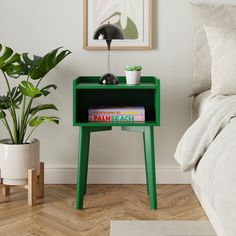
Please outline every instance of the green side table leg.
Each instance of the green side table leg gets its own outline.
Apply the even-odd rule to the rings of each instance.
[[[148,174],[147,165],[147,159],[146,152],[145,139],[145,135],[143,131],[143,139],[144,153],[145,167],[146,179],[146,183],[147,193],[149,196],[149,188],[148,181],[148,177],[147,172]]]
[[[80,136],[78,151],[78,155],[77,174],[77,180],[76,199],[76,208],[78,209],[82,209],[83,207],[83,201],[86,188],[87,175],[89,150],[90,132],[88,127],[80,127],[80,133],[79,138]]]
[[[90,134],[91,134],[89,130],[87,129],[89,128],[87,128],[85,136],[85,141],[83,142],[86,142],[84,148],[84,153],[85,151],[84,156],[85,156],[84,160],[85,164],[84,162],[85,174],[84,185],[84,189],[83,193],[84,195],[86,194],[87,184],[88,169],[89,155],[90,138]]]
[[[144,142],[146,162],[144,163],[146,164],[147,176],[148,181],[147,182],[148,186],[149,194],[150,205],[151,209],[157,209],[157,205],[156,186],[156,180],[155,165],[155,161],[154,142],[154,134],[153,127],[151,126],[147,126],[146,128],[145,126],[144,137]]]

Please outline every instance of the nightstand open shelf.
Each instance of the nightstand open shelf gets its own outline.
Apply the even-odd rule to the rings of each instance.
[[[122,130],[134,132],[141,132],[143,135],[144,155],[146,172],[147,190],[150,202],[150,207],[157,210],[156,184],[154,138],[154,126],[160,126],[160,81],[154,77],[150,76],[141,77],[141,83],[138,85],[127,85],[125,77],[118,77],[119,83],[118,85],[102,85],[98,83],[100,76],[83,76],[74,80],[73,85],[73,126],[79,126],[79,134],[80,138],[78,150],[77,184],[76,197],[76,209],[83,209],[83,202],[86,192],[88,165],[89,156],[90,136],[92,132],[111,131],[113,126],[121,126]],[[99,106],[105,106],[112,107],[125,106],[130,107],[143,106],[145,109],[145,122],[108,122],[104,123],[98,122],[88,122],[88,112],[90,107],[97,107]]]
[[[119,106],[143,106],[145,109],[145,122],[140,122],[132,123],[132,125],[138,126],[160,126],[160,85],[159,81],[154,77],[148,76],[150,77],[142,77],[140,85],[133,85],[133,86],[125,84],[125,77],[118,77],[120,83],[117,85],[102,85],[98,84],[99,77],[80,77],[74,81],[74,115],[73,122],[74,126],[124,126],[131,125],[130,123],[100,123],[88,122],[88,113],[89,107],[104,106],[114,107]]]

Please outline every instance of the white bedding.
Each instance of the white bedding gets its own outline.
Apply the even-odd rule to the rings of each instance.
[[[201,114],[204,108],[205,102],[207,98],[211,96],[211,94],[210,90],[208,90],[194,97],[192,105],[192,120],[195,121]]]
[[[178,147],[175,157],[180,164],[183,170],[190,170],[195,167],[194,174],[194,184],[197,184],[197,189],[198,195],[203,205],[205,204],[205,209],[219,236],[236,236],[236,117],[236,96],[220,96],[216,97],[207,97],[201,106],[200,116],[194,124],[189,129],[185,134]]]

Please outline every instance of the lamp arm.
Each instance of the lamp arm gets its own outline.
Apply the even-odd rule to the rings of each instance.
[[[106,40],[107,44],[108,52],[107,65],[108,73],[110,73],[110,54],[111,44],[112,40]]]
[[[111,47],[111,44],[112,40],[111,39],[107,40],[109,39],[106,40],[108,50],[110,51]]]

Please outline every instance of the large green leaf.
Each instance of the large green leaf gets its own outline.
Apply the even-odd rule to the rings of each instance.
[[[4,67],[4,71],[8,74],[7,75],[13,78],[18,78],[20,76],[25,74],[23,69],[22,69],[21,65],[15,64],[11,64],[13,65],[10,65],[6,67]]]
[[[4,111],[0,110],[0,119],[2,119],[6,117],[6,115]]]
[[[22,75],[28,75],[31,70],[37,63],[41,58],[42,57],[36,56],[34,55],[32,59],[30,57],[29,59],[28,53],[23,53],[19,59],[20,60],[16,63],[9,65],[4,68],[6,73],[11,77],[16,78],[17,78]]]
[[[40,116],[37,116],[30,120],[29,125],[32,127],[37,127],[42,124],[44,123],[48,123],[52,122],[58,124],[59,124],[59,118],[57,117]]]
[[[17,87],[13,87],[11,93],[12,103],[14,104],[12,104],[15,108],[19,108],[18,107],[21,103],[23,98],[23,94],[21,93],[19,88]],[[8,91],[7,96],[8,97],[10,96]]]
[[[26,81],[22,81],[19,86],[20,92],[24,95],[29,97],[33,97],[33,98],[41,96],[42,94],[38,88],[34,87],[35,86],[31,83]]]
[[[62,61],[65,57],[71,53],[69,50],[64,50],[59,53],[60,48],[55,49],[52,51],[48,53],[38,61],[34,67],[30,70],[29,75],[33,80],[37,80],[42,78],[51,70]]]
[[[0,57],[0,69],[4,68],[6,66],[15,62],[19,62],[20,56],[18,53],[14,53],[12,49],[8,47],[5,47],[5,49],[3,53]],[[2,46],[1,44],[0,51],[2,51]]]
[[[20,66],[22,71],[22,75],[28,75],[31,70],[35,67],[38,62],[42,57],[41,57],[34,55],[32,59],[28,56],[28,53],[22,53],[21,57]]]
[[[5,46],[4,51],[0,57],[0,70],[7,73],[10,76],[15,78],[20,76],[21,74],[20,63],[21,59],[20,58],[20,54],[16,53],[14,53],[12,49],[8,47],[6,47]],[[0,52],[1,52],[3,48],[1,44],[0,45]]]
[[[9,108],[10,106],[10,101],[9,97],[5,96],[0,96],[0,109],[4,110]]]
[[[71,53],[69,50],[64,50],[59,53],[60,48],[58,48],[50,52],[43,57],[35,56],[34,55],[32,59],[28,57],[28,53],[24,53],[21,55],[17,53],[15,53],[12,49],[8,47],[4,47],[0,44],[0,54],[2,54],[0,57],[0,70],[7,73],[9,77],[17,78],[22,75],[29,75],[32,79],[36,80],[41,78],[43,77],[52,69],[58,64],[68,55]],[[4,48],[4,52],[2,49]]]
[[[33,67],[41,58],[42,60],[42,57],[34,55],[33,58],[34,59],[30,59],[28,55],[28,53],[22,53],[22,60],[27,66],[28,64],[28,68]]]
[[[33,116],[40,111],[47,110],[58,110],[56,106],[52,104],[41,104],[43,105],[39,105],[35,107],[30,110],[30,114]]]
[[[7,109],[9,109],[9,107],[19,108],[20,103],[21,104],[23,96],[20,91],[18,87],[13,87],[10,94],[9,91],[6,96],[0,96],[0,108],[4,110]]]
[[[51,85],[48,85],[44,87],[40,90],[44,96],[46,96],[50,94],[50,90],[52,87],[55,91],[57,88],[58,87],[54,84],[49,84]]]

